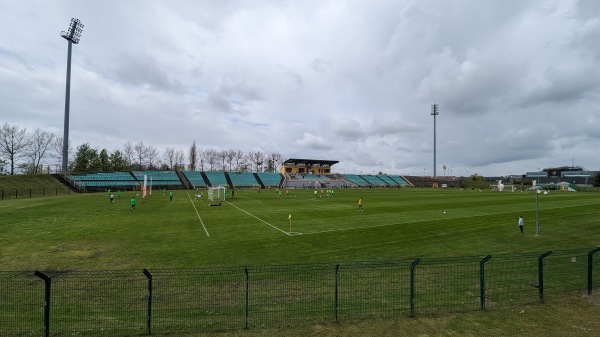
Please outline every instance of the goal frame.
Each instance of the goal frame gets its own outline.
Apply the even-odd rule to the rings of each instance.
[[[215,199],[219,199],[225,201],[226,199],[226,195],[227,187],[225,186],[216,186],[214,187],[208,187],[207,190],[207,196],[210,201],[214,201]]]

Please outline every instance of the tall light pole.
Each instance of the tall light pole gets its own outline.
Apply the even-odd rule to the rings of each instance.
[[[68,166],[69,122],[70,92],[71,62],[72,44],[78,44],[83,30],[84,26],[79,19],[72,18],[68,31],[62,31],[60,35],[68,41],[68,52],[67,63],[66,84],[65,105],[64,124],[64,130],[62,156],[62,171],[66,174],[68,170]]]
[[[437,103],[436,103],[432,105],[431,106],[431,115],[433,115],[434,119],[434,142],[433,163],[433,176],[434,182],[435,184],[436,176],[436,116],[439,115],[439,107]]]

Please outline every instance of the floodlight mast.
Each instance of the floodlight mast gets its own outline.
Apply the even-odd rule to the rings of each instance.
[[[434,142],[433,161],[433,176],[434,182],[436,179],[436,116],[439,115],[439,106],[436,102],[435,104],[431,105],[431,115],[433,115],[434,119]]]
[[[65,109],[64,120],[64,131],[62,155],[62,171],[65,175],[68,171],[68,167],[69,121],[70,95],[71,60],[72,44],[78,44],[80,40],[81,35],[84,26],[79,19],[72,18],[69,28],[66,32],[64,31],[61,32],[61,37],[65,38],[68,42],[67,70],[66,77]]]

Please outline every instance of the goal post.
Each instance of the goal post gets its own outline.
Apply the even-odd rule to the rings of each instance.
[[[512,184],[506,185],[500,185],[502,186],[501,189],[499,185],[492,185],[494,184],[490,185],[490,190],[495,191],[509,191],[514,192],[516,191],[516,187]]]
[[[226,199],[226,187],[224,186],[217,186],[215,187],[208,187],[207,194],[208,198],[210,201],[214,201],[216,199],[225,201]]]

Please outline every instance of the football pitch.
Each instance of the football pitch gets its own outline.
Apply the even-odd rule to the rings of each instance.
[[[437,257],[485,256],[489,254],[539,252],[551,250],[596,247],[600,245],[599,236],[600,195],[594,192],[554,192],[538,195],[539,235],[536,235],[536,196],[534,192],[505,192],[414,188],[410,189],[338,189],[331,195],[311,190],[290,190],[279,197],[275,190],[236,190],[234,198],[229,198],[218,206],[209,206],[219,201],[207,201],[205,190],[199,199],[193,191],[175,190],[173,201],[169,202],[169,191],[155,190],[144,200],[135,192],[123,192],[111,203],[106,193],[83,194],[0,201],[2,220],[0,228],[0,264],[4,270],[48,269],[69,270],[148,268],[196,268],[210,266],[278,265],[354,261],[377,261]],[[517,221],[520,214],[525,218],[524,234],[519,233]],[[357,211],[357,202],[362,196],[364,211]],[[136,209],[131,211],[130,200],[134,196],[137,201]]]

